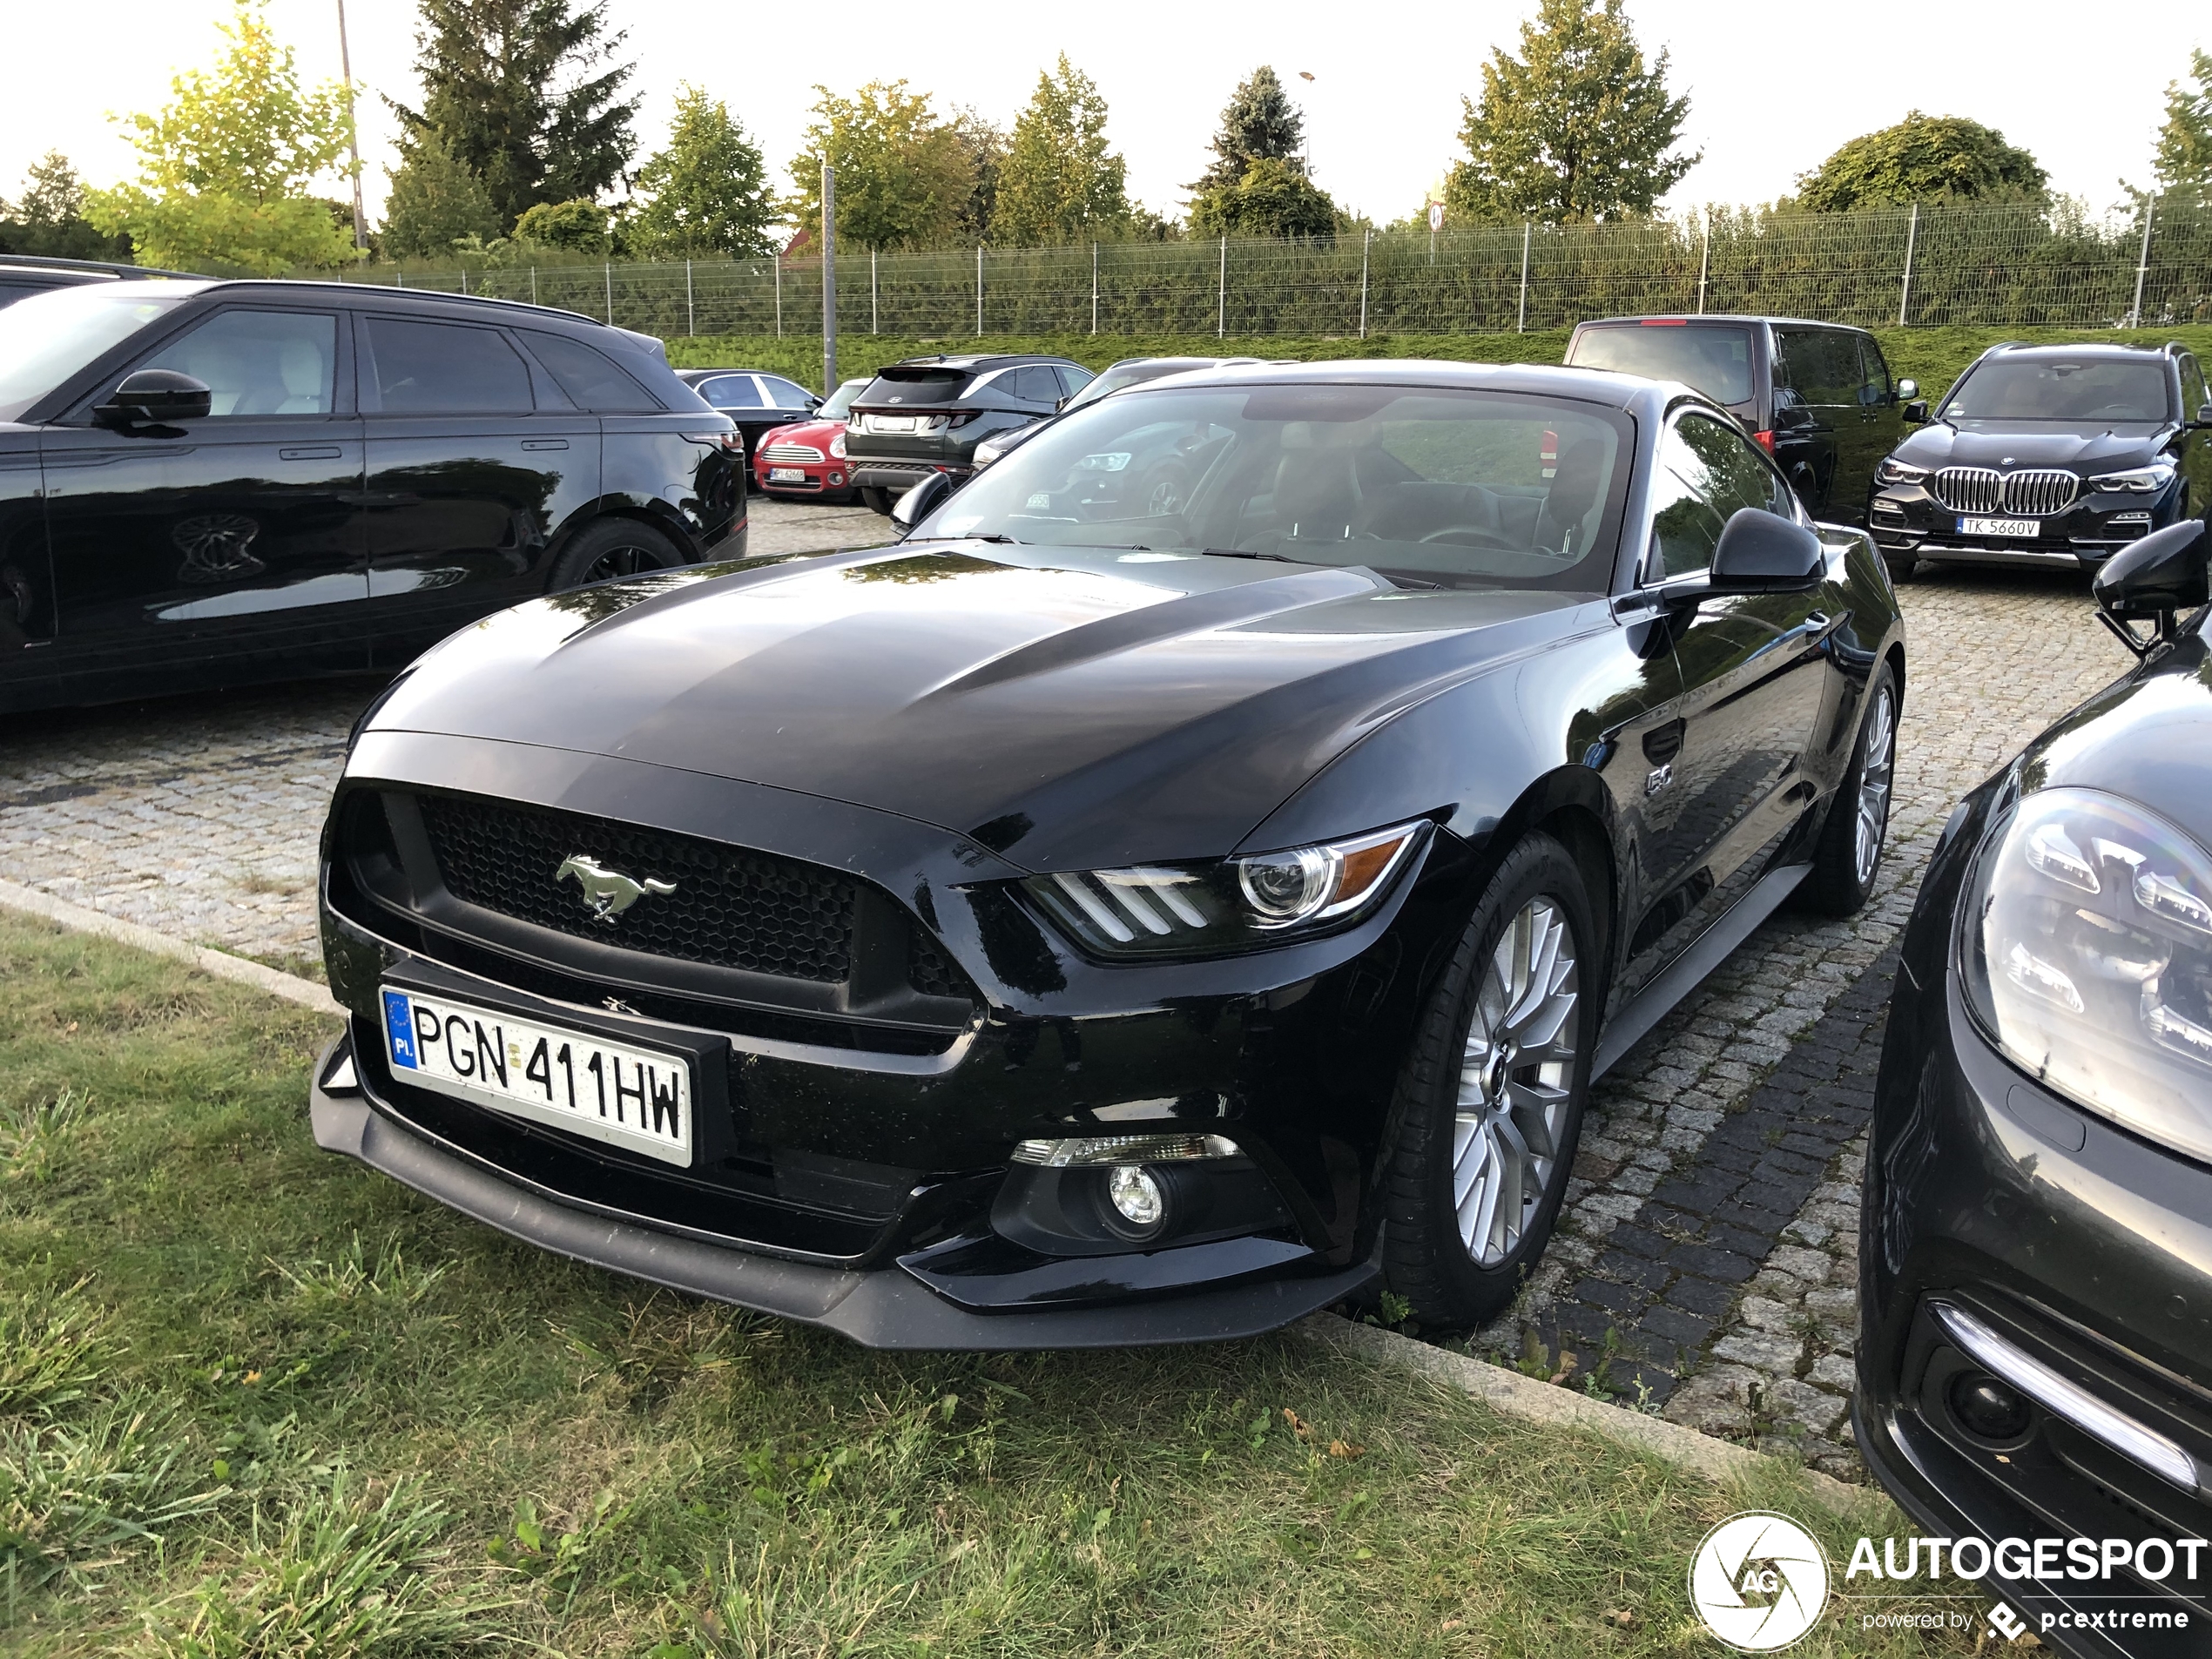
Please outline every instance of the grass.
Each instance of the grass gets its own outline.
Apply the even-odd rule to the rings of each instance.
[[[901,357],[933,352],[1037,352],[1065,356],[1096,371],[1122,358],[1140,355],[1244,355],[1312,361],[1360,357],[1436,358],[1477,362],[1559,362],[1571,331],[1561,329],[1512,334],[1430,335],[1372,335],[1364,341],[1355,338],[1077,335],[900,337],[851,333],[840,335],[840,374],[846,379],[869,373]],[[1977,354],[2000,340],[2062,342],[2082,340],[2149,344],[2180,339],[2202,359],[2212,358],[2212,326],[2193,325],[2162,330],[2120,331],[2080,329],[1951,327],[1873,329],[1894,376],[1917,379],[1925,395],[1938,399]],[[670,360],[677,367],[738,366],[777,373],[819,388],[822,367],[820,341],[813,335],[671,337],[666,341]]]
[[[1818,1522],[1838,1571],[1859,1528],[1828,1521],[1790,1472],[1730,1491],[1607,1442],[1507,1422],[1474,1402],[1289,1337],[1200,1348],[1091,1355],[884,1356],[776,1321],[672,1297],[511,1244],[313,1145],[303,1117],[307,1069],[329,1022],[176,963],[0,913],[0,1651],[30,1659],[106,1653],[166,1659],[385,1658],[483,1651],[671,1659],[765,1655],[1711,1655],[1683,1595],[1688,1555],[1717,1519],[1757,1505]],[[1964,1638],[1866,1632],[1834,1623],[1797,1650],[1817,1656],[1966,1653]],[[1865,1526],[1906,1530],[1872,1501]]]

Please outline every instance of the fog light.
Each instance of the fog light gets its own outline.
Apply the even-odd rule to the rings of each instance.
[[[827,482],[832,487],[841,487],[845,481],[843,473],[833,470],[828,475]]]
[[[1116,1165],[1110,1170],[1108,1182],[1109,1198],[1118,1216],[1133,1228],[1147,1231],[1158,1226],[1163,1219],[1166,1204],[1161,1185],[1150,1171],[1138,1165]]]
[[[2009,1386],[1989,1374],[1968,1372],[1954,1379],[1949,1388],[1950,1406],[1962,1426],[1977,1437],[2000,1442],[2017,1440],[2027,1433],[2032,1420],[2027,1401]]]

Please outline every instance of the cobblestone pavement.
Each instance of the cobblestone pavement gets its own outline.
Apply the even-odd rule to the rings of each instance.
[[[1778,915],[1623,1059],[1596,1089],[1559,1233],[1514,1315],[1467,1339],[1476,1351],[1585,1379],[1706,1431],[1793,1446],[1831,1473],[1855,1472],[1842,1420],[1850,1383],[1857,1187],[1865,1111],[1892,948],[1933,840],[1957,799],[2054,718],[2126,668],[2121,649],[2096,627],[2081,579],[2030,572],[1950,570],[1905,585],[1909,657],[1889,852],[1873,901],[1847,922]],[[275,688],[17,718],[0,735],[0,877],[194,941],[313,972],[315,840],[349,724],[373,688],[356,683]],[[752,547],[759,553],[866,544],[882,536],[882,520],[866,510],[756,501]]]

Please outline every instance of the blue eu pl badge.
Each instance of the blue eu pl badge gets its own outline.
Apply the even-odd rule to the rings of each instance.
[[[420,1069],[408,999],[402,994],[388,990],[382,993],[392,1062],[395,1066],[410,1069]]]

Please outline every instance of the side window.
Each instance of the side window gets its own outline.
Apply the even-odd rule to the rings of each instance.
[[[367,320],[380,408],[388,414],[529,413],[534,408],[529,369],[517,352],[497,330],[476,326],[373,316]]]
[[[548,332],[523,331],[525,343],[578,408],[602,413],[657,411],[660,405],[637,380],[592,346]],[[701,387],[701,395],[711,404],[718,401]]]
[[[1067,394],[1071,395],[1081,391],[1096,377],[1089,372],[1079,367],[1063,364],[1055,366],[1056,374]]]
[[[1736,428],[1694,414],[1683,416],[1662,440],[1655,491],[1654,540],[1656,569],[1647,569],[1647,579],[1667,579],[1706,569],[1723,527],[1737,512],[1750,507],[1794,517],[1788,487]]]
[[[2191,355],[2183,355],[2180,360],[2181,381],[2182,389],[2182,419],[2195,421],[2205,416],[2207,403],[2212,403],[2212,390],[2208,390],[2206,380],[2197,359]]]
[[[1859,336],[1858,342],[1862,370],[1862,381],[1859,401],[1864,408],[1885,408],[1892,400],[1892,381],[1878,344],[1871,336]]]
[[[698,383],[694,389],[703,401],[718,408],[751,407],[758,395],[751,376],[723,375],[711,378]]]
[[[1858,405],[1861,378],[1855,336],[1827,329],[1777,329],[1775,333],[1788,383],[1807,404],[1819,406]]]
[[[137,368],[174,370],[193,376],[210,387],[212,416],[329,415],[334,408],[337,320],[334,314],[240,309],[217,314]]]
[[[1026,401],[1049,404],[1055,403],[1062,395],[1059,380],[1049,366],[1036,365],[1020,368],[1013,378],[1012,393],[1015,398]]]
[[[788,380],[769,375],[761,375],[757,377],[766,394],[769,405],[779,409],[805,412],[811,407],[811,397],[805,388]]]

